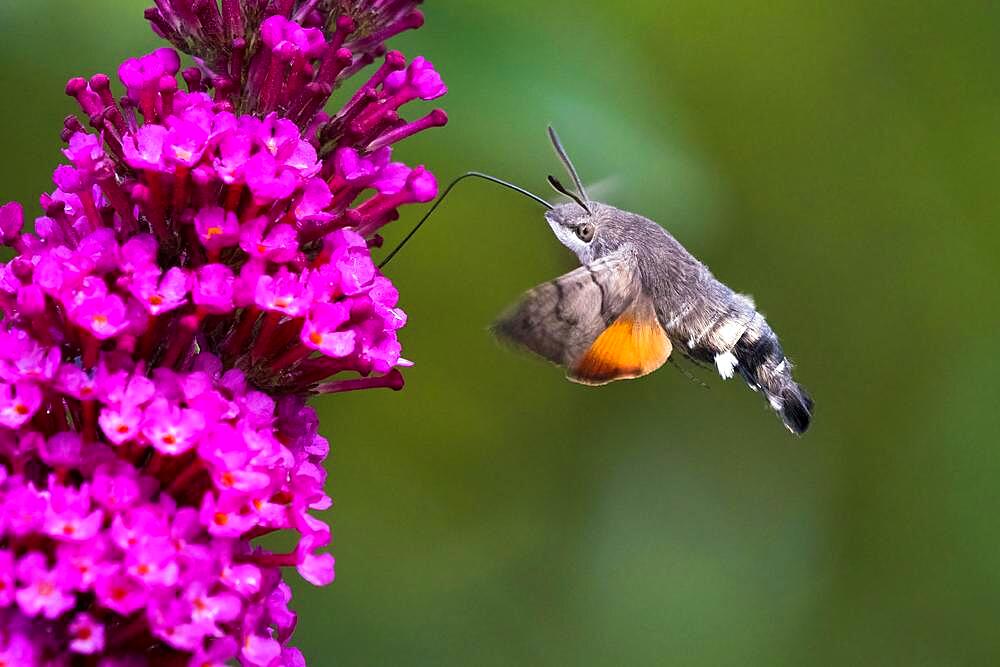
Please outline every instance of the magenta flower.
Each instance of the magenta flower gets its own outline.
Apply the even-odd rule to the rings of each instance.
[[[48,569],[45,556],[38,552],[29,552],[18,561],[16,571],[17,577],[21,584],[15,595],[18,607],[27,617],[35,617],[41,615],[50,620],[54,619],[73,607],[75,599],[65,587],[57,571]]]
[[[220,206],[213,206],[200,209],[195,213],[194,222],[199,239],[209,253],[217,254],[224,248],[233,246],[240,236],[240,225],[238,217],[234,211],[228,211]]]
[[[84,655],[100,653],[103,649],[105,644],[105,633],[104,626],[87,613],[79,613],[69,625],[68,630],[70,639],[69,648],[71,652]]]
[[[403,385],[398,331],[406,322],[395,286],[377,270],[369,252],[381,227],[397,218],[400,206],[434,199],[438,185],[428,169],[392,161],[392,144],[447,120],[441,109],[409,122],[402,117],[408,101],[439,98],[447,89],[429,61],[385,51],[385,40],[424,21],[413,0],[301,1],[266,3],[160,0],[146,13],[156,32],[193,57],[197,67],[180,72],[180,56],[170,48],[128,60],[118,69],[124,95],[118,98],[107,75],[71,79],[65,91],[76,99],[90,128],[70,116],[62,129],[67,163],[58,167],[30,232],[20,203],[0,205],[0,242],[16,252],[0,273],[0,664],[27,665],[305,665],[305,657],[289,644],[296,623],[285,573],[292,568],[311,585],[328,585],[335,576],[330,527],[315,514],[331,507],[323,464],[330,448],[306,399],[314,394]],[[383,62],[333,117],[321,111],[334,89],[378,56]],[[270,553],[254,541],[277,530],[290,533],[293,545],[286,553]]]
[[[23,382],[16,385],[0,383],[0,426],[11,428],[17,428],[21,426],[33,417],[39,409],[43,398],[41,390],[33,383]]]

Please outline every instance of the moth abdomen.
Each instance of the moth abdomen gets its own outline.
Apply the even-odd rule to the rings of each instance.
[[[728,380],[738,373],[752,390],[761,392],[771,406],[779,415],[789,430],[797,434],[803,434],[809,428],[813,403],[806,391],[795,382],[792,376],[792,364],[786,357],[778,338],[749,297],[732,292],[726,288],[726,298],[713,300],[713,305],[704,310],[695,308],[675,330],[675,335],[687,336],[684,352],[693,359],[715,365],[721,377]],[[705,310],[723,314],[706,317]]]

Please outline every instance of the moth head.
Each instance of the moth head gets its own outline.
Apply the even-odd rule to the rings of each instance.
[[[583,265],[589,263],[619,249],[628,236],[620,233],[618,211],[610,206],[588,200],[586,208],[575,202],[558,205],[544,215],[546,219],[559,241],[576,254]]]

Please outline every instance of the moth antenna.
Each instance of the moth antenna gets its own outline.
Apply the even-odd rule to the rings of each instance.
[[[585,210],[589,214],[593,214],[587,203],[576,194],[568,190],[556,177],[549,175],[547,179],[551,186],[558,192],[570,198]]]
[[[560,159],[563,163],[573,180],[580,196],[584,201],[589,201],[586,191],[576,169],[563,146],[557,133],[553,126],[549,125],[548,128],[549,137]]]
[[[471,171],[456,177],[445,189],[441,195],[413,228],[382,261],[378,266],[381,270],[392,259],[415,234],[458,183],[467,178],[474,177],[483,179],[497,184],[517,192],[537,202],[549,210],[555,208],[549,202],[525,189],[499,178],[479,172]]]

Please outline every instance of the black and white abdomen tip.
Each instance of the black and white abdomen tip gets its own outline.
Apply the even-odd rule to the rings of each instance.
[[[737,361],[736,369],[752,389],[761,391],[770,405],[779,415],[789,430],[800,435],[808,429],[811,421],[813,402],[804,388],[795,382],[792,375],[792,364],[785,356],[777,336],[762,318],[758,318],[754,326],[748,327],[730,353]],[[726,357],[721,363],[717,356],[716,362],[721,375],[724,367],[728,367],[730,360]]]

